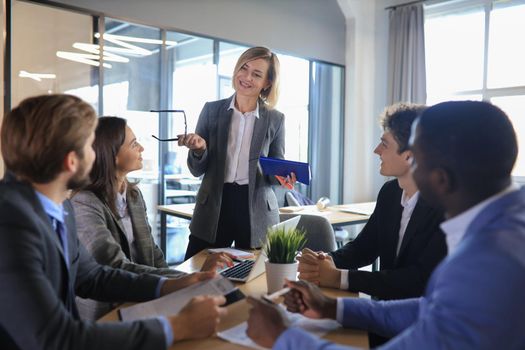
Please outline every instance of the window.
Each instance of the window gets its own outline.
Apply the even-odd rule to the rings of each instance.
[[[525,63],[525,46],[519,41],[525,31],[525,0],[462,0],[438,3],[425,7],[425,31],[427,86],[427,105],[448,100],[485,100],[497,105],[509,115],[517,134],[520,151],[513,173],[515,177],[525,179]]]
[[[309,115],[308,111],[309,95],[309,61],[304,59],[277,53],[280,63],[280,96],[277,104],[275,108],[285,114],[285,143],[286,159],[305,162],[308,162],[308,139]]]
[[[11,8],[12,27],[7,29],[11,39],[11,85],[5,89],[12,106],[29,96],[48,93],[68,93],[76,95],[91,103],[100,115],[111,115],[125,118],[143,146],[143,169],[130,174],[133,180],[137,180],[145,199],[153,235],[158,240],[158,226],[157,204],[175,203],[186,194],[185,201],[193,201],[200,182],[190,174],[186,162],[187,150],[173,142],[161,143],[151,137],[172,138],[184,131],[184,122],[181,113],[151,113],[151,109],[168,109],[185,110],[188,132],[194,132],[199,115],[205,102],[230,97],[234,92],[231,83],[234,66],[239,57],[248,47],[215,39],[181,33],[150,26],[136,24],[98,14],[81,13],[64,7],[27,0],[13,0]],[[342,113],[344,68],[326,63],[319,63],[277,52],[281,65],[281,82],[280,97],[276,108],[285,114],[286,154],[287,159],[313,162],[323,154],[331,154],[331,160],[315,169],[313,176],[322,176],[330,179],[328,187],[313,190],[312,195],[329,195],[334,203],[339,203],[340,169],[342,165]],[[189,232],[187,221],[170,221],[168,225],[168,237],[166,259],[171,263],[179,262],[183,258]],[[314,134],[310,132],[310,125],[317,125],[320,129]],[[306,188],[299,189],[306,194]]]
[[[98,62],[86,59],[82,60],[76,47],[80,44],[93,45],[93,20],[92,16],[19,1],[12,1],[12,13],[11,86],[5,89],[10,92],[11,106],[16,106],[24,99],[30,96],[52,93],[67,93],[75,95],[92,104],[94,108],[98,109]]]
[[[157,234],[157,212],[156,207],[157,199],[159,151],[158,144],[150,135],[158,135],[159,126],[157,113],[148,112],[152,109],[158,109],[160,105],[160,50],[162,43],[159,29],[155,28],[137,25],[109,18],[105,18],[103,62],[104,75],[103,96],[103,115],[110,116],[116,116],[126,119],[128,125],[134,132],[138,141],[144,148],[142,155],[143,159],[143,168],[128,175],[133,181],[139,181],[139,187],[145,199],[148,217],[154,236]]]

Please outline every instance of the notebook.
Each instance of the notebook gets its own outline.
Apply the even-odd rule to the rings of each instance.
[[[262,249],[261,252],[255,260],[249,259],[236,261],[234,265],[219,272],[221,275],[231,280],[239,282],[247,282],[262,274],[265,270],[265,262],[266,257]],[[296,216],[292,218],[272,226],[273,229],[284,228],[285,230],[294,229],[300,220],[300,216]]]
[[[309,186],[311,178],[310,167],[308,163],[265,157],[260,157],[259,162],[263,171],[264,175],[273,175],[286,176],[293,172],[296,176],[296,180]]]

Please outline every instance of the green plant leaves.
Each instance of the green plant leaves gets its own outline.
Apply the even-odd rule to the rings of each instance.
[[[280,263],[282,264],[295,262],[295,258],[297,254],[304,246],[307,240],[306,239],[304,230],[300,230],[296,228],[292,229],[278,228],[277,229],[269,228],[267,234],[267,242],[264,248],[265,253],[271,263]]]

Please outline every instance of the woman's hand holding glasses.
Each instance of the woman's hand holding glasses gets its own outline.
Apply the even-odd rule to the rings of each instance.
[[[202,155],[206,149],[206,142],[202,137],[197,134],[190,133],[185,135],[184,134],[180,135],[177,135],[178,141],[178,145],[181,146],[185,146],[192,150],[198,155]]]

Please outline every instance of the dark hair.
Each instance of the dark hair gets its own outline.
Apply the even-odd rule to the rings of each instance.
[[[516,135],[508,116],[499,108],[487,102],[469,101],[453,101],[441,103],[427,109],[422,115],[418,123],[418,139],[422,150],[425,154],[425,162],[430,168],[441,167],[452,173],[462,186],[468,190],[491,190],[494,185],[499,185],[503,181],[508,181],[517,157],[518,149]]]
[[[84,155],[83,149],[90,135],[96,126],[97,122],[96,114],[93,108],[87,103],[75,96],[62,94],[53,94],[27,98],[5,116],[2,125],[1,136],[1,149],[6,168],[19,178],[28,181],[38,183],[48,183],[52,181],[59,175],[63,168],[63,162],[68,153],[75,152],[81,159]]]
[[[263,89],[260,94],[261,100],[265,102],[269,109],[273,108],[277,103],[279,95],[280,75],[280,64],[276,55],[269,49],[265,47],[252,47],[243,52],[236,63],[233,74],[233,78],[241,68],[248,62],[258,59],[262,59],[268,62],[269,65],[267,75],[267,79],[270,85],[267,89]],[[232,85],[236,88],[236,82],[234,78]]]
[[[95,140],[93,147],[96,154],[96,159],[90,173],[90,178],[91,182],[85,189],[91,191],[102,201],[108,206],[116,217],[120,217],[115,205],[116,197],[118,191],[117,184],[117,171],[116,158],[119,151],[125,140],[127,123],[125,119],[117,117],[101,117],[95,132]],[[135,184],[128,183],[128,190],[131,194],[136,195],[136,189]]]
[[[406,103],[397,103],[385,108],[381,115],[380,120],[381,125],[384,131],[388,131],[391,132],[399,147],[398,152],[399,154],[409,149],[409,142],[411,130],[411,126],[415,119],[426,109],[425,105]]]

